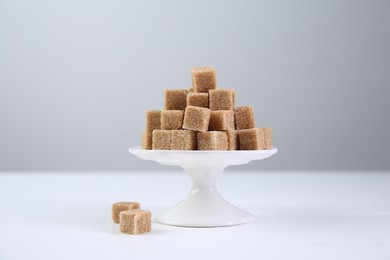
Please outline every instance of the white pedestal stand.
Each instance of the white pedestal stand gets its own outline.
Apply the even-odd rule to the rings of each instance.
[[[215,185],[217,178],[227,166],[234,165],[245,164],[252,160],[258,160],[268,158],[277,152],[276,148],[269,150],[243,151],[171,151],[143,150],[139,148],[130,148],[130,152],[142,159],[153,160],[166,165],[176,165],[181,166],[184,170],[192,179],[192,189],[188,196],[177,205],[157,215],[156,221],[163,224],[178,226],[195,227],[217,227],[243,224],[253,220],[253,216],[249,213],[234,206],[221,197]]]

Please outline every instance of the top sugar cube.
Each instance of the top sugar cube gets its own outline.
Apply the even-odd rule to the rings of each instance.
[[[192,81],[193,87],[195,92],[203,92],[207,93],[210,89],[216,89],[216,73],[214,68],[212,67],[194,67],[196,68],[192,68],[191,73],[192,71]]]

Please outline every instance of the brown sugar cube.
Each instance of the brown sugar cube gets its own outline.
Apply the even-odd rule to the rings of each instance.
[[[209,108],[209,97],[208,93],[201,93],[191,92],[193,93],[188,93],[187,98],[187,106],[195,106],[200,107]]]
[[[147,150],[151,150],[152,148],[152,132],[147,132],[145,131],[142,135],[142,137],[141,148]]]
[[[148,110],[150,111],[146,111],[146,132],[152,133],[151,132],[156,129],[161,129],[161,111],[159,110]]]
[[[172,130],[171,133],[171,145],[170,150],[196,150],[197,146],[196,132],[189,130]]]
[[[164,101],[164,106],[165,110],[184,110],[186,106],[186,98],[188,91],[189,90],[181,89],[167,89],[169,90],[165,90]]]
[[[187,106],[185,110],[184,118],[183,123],[183,129],[191,130],[195,131],[206,132],[208,129],[209,125],[209,121],[211,112],[208,108],[197,107],[193,106]]]
[[[153,150],[196,150],[196,132],[189,130],[155,130],[153,133],[153,147],[152,145]]]
[[[268,128],[263,128],[264,133],[265,137],[265,149],[272,149],[272,128],[266,127]]]
[[[119,218],[120,212],[129,210],[138,209],[140,208],[140,203],[136,202],[117,202],[112,205],[112,218],[114,222],[115,223],[119,223],[119,222],[120,216]]]
[[[272,147],[272,129],[270,128],[251,128],[253,129],[249,129],[239,130],[239,136],[240,146],[241,150],[260,150],[271,149]]]
[[[164,130],[171,130],[182,129],[183,119],[184,115],[184,111],[182,110],[163,110],[161,113],[161,129]]]
[[[235,94],[234,90],[228,89],[215,89],[209,91],[209,104],[210,110],[234,110],[235,103]]]
[[[210,117],[209,128],[210,131],[233,130],[235,130],[234,116],[234,112],[233,111],[225,110],[220,110],[218,111],[211,111]]]
[[[241,106],[243,107],[239,107],[235,108],[235,121],[236,129],[238,130],[255,128],[255,119],[253,107],[249,106]]]
[[[196,67],[191,69],[192,75],[192,82],[195,92],[203,92],[207,93],[210,89],[216,89],[216,73],[214,68],[209,66],[205,67]]]
[[[240,150],[239,136],[238,133],[240,131],[236,130],[230,130],[226,131],[228,138],[229,151],[230,150]]]
[[[240,150],[263,150],[264,148],[264,135],[262,131],[258,128],[254,128],[250,129],[247,129],[239,130]]]
[[[155,150],[170,150],[171,144],[171,130],[154,130],[152,134],[152,149]]]
[[[135,235],[144,233],[152,231],[151,230],[151,212],[146,210],[134,209],[136,210],[132,210],[122,211],[120,214],[120,231],[123,233],[131,234]]]
[[[218,131],[212,131],[208,132],[199,132],[197,135],[198,150],[228,150],[228,138],[226,132]]]

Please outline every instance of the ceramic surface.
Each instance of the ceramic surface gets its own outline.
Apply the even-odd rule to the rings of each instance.
[[[259,160],[267,158],[278,152],[276,148],[269,150],[231,151],[178,151],[156,150],[144,150],[136,147],[128,149],[131,153],[142,159],[156,161],[164,165],[174,165],[181,166],[185,172],[189,174],[192,179],[192,189],[188,196],[174,207],[161,213],[156,216],[156,221],[163,224],[178,226],[195,227],[216,227],[237,225],[246,223],[253,220],[253,215],[234,206],[225,200],[219,193],[215,184],[218,176],[228,165],[238,165],[245,164],[253,160]]]

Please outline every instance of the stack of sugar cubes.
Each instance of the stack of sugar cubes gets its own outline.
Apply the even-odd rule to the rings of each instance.
[[[272,149],[272,128],[256,128],[255,123],[255,119],[253,107],[247,106],[235,107],[235,103],[236,95],[234,90],[217,88],[216,79],[216,70],[212,67],[197,67],[192,69],[192,86],[189,90],[183,89],[169,89],[165,90],[164,101],[164,110],[150,110],[146,112],[146,128],[142,138],[142,148],[150,150],[258,150]]]

